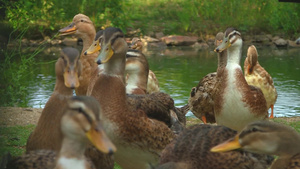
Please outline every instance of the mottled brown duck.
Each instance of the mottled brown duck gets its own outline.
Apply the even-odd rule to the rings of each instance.
[[[241,149],[250,152],[258,153],[262,154],[275,155],[279,157],[272,163],[271,169],[300,169],[300,134],[289,126],[273,122],[267,121],[258,121],[252,123],[248,125],[238,134],[225,142],[218,145],[211,149],[211,151],[216,152],[225,152],[236,149]]]
[[[101,50],[97,62],[103,64],[104,68],[103,72],[99,76],[95,84],[91,95],[95,97],[99,101],[102,111],[101,117],[103,120],[103,126],[109,137],[116,146],[118,150],[115,154],[115,161],[124,169],[145,169],[156,165],[159,159],[160,153],[165,146],[173,139],[175,135],[166,124],[157,120],[149,118],[143,110],[133,110],[128,106],[127,101],[125,85],[125,79],[124,74],[125,70],[126,54],[128,47],[121,29],[111,27],[105,29],[101,43]]]
[[[206,124],[197,124],[186,129],[177,137],[163,150],[160,161],[160,165],[157,169],[224,169],[249,169],[247,168],[263,169],[267,168],[271,163],[273,159],[271,156],[263,155],[256,154],[243,151],[232,151],[224,153],[216,153],[210,152],[211,148],[236,135],[237,132],[231,129],[224,126],[218,126]]]
[[[247,56],[244,63],[244,70],[245,78],[248,84],[260,88],[262,91],[266,100],[268,109],[272,108],[271,109],[271,113],[270,118],[274,118],[274,105],[277,99],[277,92],[273,82],[273,80],[270,74],[259,64],[258,59],[258,53],[256,48],[253,44],[248,48],[247,55]]]
[[[208,74],[200,80],[197,86],[192,88],[188,102],[191,112],[198,118],[203,121],[204,124],[209,123],[215,123],[214,106],[213,96],[212,96],[215,92],[215,85],[217,81],[217,72],[213,72]],[[227,55],[226,50],[218,54],[218,69],[221,69],[226,66],[227,59]],[[220,32],[216,35],[215,40],[215,46],[219,46],[222,42],[224,35],[224,33]]]
[[[83,96],[74,96],[66,101],[67,103],[64,109],[64,114],[60,121],[61,130],[63,137],[62,142],[62,146],[58,152],[50,150],[36,150],[15,158],[8,164],[8,168],[23,169],[67,169],[71,168],[82,169],[94,169],[95,167],[92,162],[85,157],[84,153],[86,148],[88,144],[91,144],[101,152],[111,154],[116,151],[115,147],[106,135],[101,124],[99,117],[100,109],[98,101],[91,97]]]
[[[262,92],[259,88],[249,85],[246,81],[241,68],[240,63],[241,56],[242,52],[242,43],[243,45],[242,37],[240,32],[233,28],[228,28],[225,32],[224,38],[221,45],[220,45],[214,50],[217,52],[221,52],[227,48],[227,61],[226,65],[222,70],[218,71],[217,76],[216,92],[213,99],[214,101],[214,107],[215,117],[217,124],[226,126],[235,130],[239,131],[243,129],[248,123],[259,120],[268,119],[268,112],[267,108],[266,101]]]

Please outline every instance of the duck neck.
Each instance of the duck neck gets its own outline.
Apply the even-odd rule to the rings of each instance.
[[[59,153],[59,157],[71,158],[84,159],[84,154],[86,146],[86,142],[84,141],[79,141],[66,137],[65,136],[62,142],[62,146],[61,149]]]
[[[226,50],[222,51],[222,52],[218,54],[218,72],[221,68],[222,70],[225,66],[226,68],[227,60],[227,50]]]
[[[86,143],[81,143],[72,139],[68,138],[65,137],[62,142],[62,146],[60,151],[58,155],[57,161],[56,168],[62,169],[75,168],[82,169],[86,169],[87,164],[86,163],[84,154],[86,146]]]
[[[103,114],[105,114],[109,116],[116,113],[120,115],[120,112],[126,112],[127,107],[126,94],[124,74],[125,68],[125,52],[124,54],[124,58],[114,58],[114,56],[106,63],[104,63],[104,68],[103,73],[100,74],[95,85],[91,94],[94,97],[99,101]]]
[[[144,73],[140,72],[134,72],[132,73],[127,73],[129,74],[129,78],[127,80],[127,85],[126,87],[127,93],[131,93],[129,92],[133,90],[136,88],[138,88],[145,92],[146,94],[147,84],[148,77],[146,78]]]
[[[62,95],[71,96],[73,95],[73,89],[66,87],[64,83],[64,79],[63,76],[57,76],[56,79],[55,87],[54,89],[54,93],[57,93]]]
[[[236,46],[232,46],[227,49],[227,65],[236,64],[240,65],[240,61],[242,52],[242,45],[238,45]]]
[[[82,56],[83,54],[92,44],[96,34],[95,28],[93,26],[93,29],[89,29],[91,30],[87,32],[89,33],[82,35],[84,36],[79,37],[82,39],[83,43],[83,47],[81,55]]]
[[[104,73],[110,76],[113,76],[118,77],[122,79],[123,83],[125,83],[125,79],[124,75],[125,69],[125,56],[124,58],[122,57],[118,57],[116,58],[111,58],[109,62],[108,62],[103,65],[104,67]]]

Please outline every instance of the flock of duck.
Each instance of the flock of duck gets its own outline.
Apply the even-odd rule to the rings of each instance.
[[[187,105],[180,108],[174,106],[174,101],[168,94],[160,92],[157,79],[149,67],[146,57],[140,50],[141,43],[140,39],[134,39],[129,49],[123,33],[119,28],[109,27],[96,33],[93,23],[88,17],[82,14],[77,14],[73,19],[72,23],[59,31],[61,35],[74,34],[83,40],[83,47],[81,55],[77,49],[69,47],[62,49],[61,54],[55,65],[56,81],[54,91],[45,106],[36,127],[29,137],[27,142],[25,154],[15,158],[8,164],[8,168],[51,168],[64,169],[71,168],[86,169],[93,168],[114,169],[114,161],[124,169],[206,169],[253,168],[258,169],[269,168],[300,168],[300,134],[288,126],[268,121],[268,109],[272,108],[271,119],[273,115],[273,107],[278,96],[271,77],[258,63],[258,54],[254,45],[249,47],[247,57],[244,64],[245,77],[240,66],[242,46],[242,37],[240,32],[233,28],[228,28],[224,33],[217,33],[215,44],[218,55],[218,65],[217,72],[211,73],[204,77],[197,86],[192,89]],[[185,128],[185,115],[189,109],[205,123]],[[74,88],[77,96],[72,96]],[[219,125],[206,124],[215,122]],[[279,156],[275,161],[273,155]]]

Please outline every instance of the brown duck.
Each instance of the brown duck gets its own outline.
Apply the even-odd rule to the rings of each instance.
[[[271,169],[300,169],[300,134],[290,127],[285,125],[273,122],[267,121],[258,121],[250,124],[245,127],[240,133],[228,140],[212,148],[211,151],[216,152],[223,152],[241,148],[242,149],[249,152],[280,156],[272,163]]]
[[[126,53],[128,49],[127,43],[124,39],[124,35],[120,29],[111,27],[105,29],[101,43],[101,52],[96,62],[103,64],[104,68],[103,72],[99,76],[95,84],[91,95],[99,101],[103,113],[102,115],[104,128],[108,135],[116,146],[118,150],[115,155],[116,162],[124,169],[142,169],[157,165],[159,159],[160,153],[165,146],[174,138],[174,134],[166,124],[157,120],[149,118],[143,110],[132,110],[127,103],[124,72],[125,72]]]
[[[63,116],[60,123],[62,135],[62,145],[58,152],[51,150],[35,150],[14,159],[8,164],[8,168],[23,169],[50,169],[54,168],[59,169],[75,168],[86,169],[94,169],[95,167],[92,162],[85,157],[84,152],[87,147],[88,143],[92,144],[99,150],[104,153],[109,153],[111,154],[116,151],[116,149],[104,132],[99,118],[100,109],[99,104],[94,98],[85,96],[76,96],[66,100],[66,104],[63,112]]]
[[[258,53],[256,48],[253,44],[248,48],[247,55],[247,56],[244,63],[244,68],[245,78],[248,84],[251,85],[255,86],[261,89],[263,93],[266,100],[268,109],[271,108],[271,113],[270,118],[274,118],[274,113],[273,108],[274,110],[274,105],[277,99],[277,92],[273,82],[273,80],[270,74],[259,64],[258,59]]]
[[[224,169],[245,169],[247,168],[264,169],[269,167],[273,159],[271,156],[263,155],[256,154],[243,151],[232,151],[224,153],[216,153],[210,152],[210,149],[216,145],[234,136],[237,132],[229,128],[223,126],[219,126],[204,124],[200,124],[189,127],[185,130],[167,146],[163,151],[160,160],[160,165],[157,169]]]
[[[98,52],[97,52],[93,54],[84,55],[84,51],[86,51],[91,45],[95,37],[96,33],[95,28],[93,23],[88,16],[87,16],[83,14],[78,14],[74,16],[73,21],[71,24],[64,28],[59,30],[61,36],[62,35],[68,35],[73,34],[82,39],[83,43],[83,48],[81,53],[80,60],[82,64],[82,73],[80,77],[79,78],[80,85],[79,87],[75,89],[76,95],[86,95],[88,87],[92,78],[96,78],[94,77],[99,73],[98,66],[94,61],[98,55]]]
[[[268,114],[266,101],[262,92],[259,88],[249,85],[246,81],[241,68],[240,63],[241,56],[242,52],[242,45],[243,41],[240,32],[233,28],[228,28],[225,32],[224,38],[222,44],[218,46],[215,50],[217,52],[221,52],[227,48],[227,62],[225,67],[217,72],[217,77],[216,92],[213,99],[214,101],[214,108],[215,116],[217,124],[226,126],[235,130],[239,131],[243,129],[248,123],[259,120],[268,119]]]
[[[68,47],[61,50],[61,54],[57,61],[55,65],[56,79],[55,87],[53,92],[46,104],[39,119],[36,127],[30,136],[27,142],[26,148],[26,152],[41,149],[58,150],[61,148],[62,136],[60,122],[64,112],[63,109],[67,103],[68,99],[73,96],[73,90],[80,85],[78,78],[81,73],[81,63],[79,59],[79,54],[78,50],[73,48]]]
[[[212,95],[216,92],[215,85],[217,81],[217,72],[213,72],[208,74],[200,80],[197,86],[192,88],[188,102],[191,112],[197,117],[205,123],[215,123],[214,106],[213,96]],[[219,53],[218,60],[218,69],[221,69],[226,66],[227,59],[227,55],[226,50]],[[215,46],[217,46],[221,44],[224,37],[224,33],[220,32],[216,35],[215,42]]]

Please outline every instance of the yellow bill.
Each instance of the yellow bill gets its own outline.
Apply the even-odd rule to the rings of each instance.
[[[214,152],[224,152],[236,149],[241,148],[241,146],[239,142],[239,137],[238,135],[233,139],[231,139],[214,147],[209,151]]]
[[[93,41],[92,45],[84,52],[85,55],[92,54],[96,52],[101,50],[101,48],[100,44],[98,40],[94,41]]]
[[[116,152],[116,148],[115,146],[110,140],[105,133],[100,125],[97,126],[97,128],[95,124],[86,134],[88,138],[95,147],[99,150],[104,153],[108,153],[110,154]]]
[[[102,49],[101,47],[101,51],[97,59],[96,60],[97,63],[100,64],[105,63],[111,58],[114,53],[113,49],[111,48],[111,44],[109,43],[105,45],[104,45]]]
[[[229,38],[224,38],[224,40],[222,42],[214,51],[220,53],[231,46],[231,44],[229,40],[227,39]]]
[[[80,83],[79,82],[78,73],[73,70],[69,71],[65,71],[63,75],[64,77],[65,86],[69,88],[75,88],[79,87]]]

